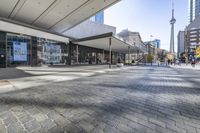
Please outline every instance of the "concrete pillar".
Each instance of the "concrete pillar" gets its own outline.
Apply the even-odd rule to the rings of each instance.
[[[113,39],[109,38],[109,69],[111,69],[112,59],[112,49],[111,51],[112,40]]]

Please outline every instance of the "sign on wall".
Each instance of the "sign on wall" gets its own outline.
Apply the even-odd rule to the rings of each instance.
[[[13,53],[14,61],[27,61],[27,43],[21,42],[13,42]]]

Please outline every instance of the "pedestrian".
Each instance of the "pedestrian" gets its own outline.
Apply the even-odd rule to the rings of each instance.
[[[160,61],[158,59],[157,62],[158,66],[160,66]]]
[[[173,64],[172,58],[170,61],[171,65]]]
[[[168,65],[170,65],[170,59],[168,59]]]
[[[196,61],[195,63],[195,58],[193,56],[191,63],[192,67],[195,67]]]

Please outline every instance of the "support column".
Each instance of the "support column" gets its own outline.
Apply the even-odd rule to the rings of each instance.
[[[124,54],[124,66],[126,62],[126,54]]]
[[[137,61],[139,58],[139,50],[137,50]]]
[[[39,65],[37,53],[39,51],[37,49],[38,41],[36,37],[31,37],[31,47],[32,51],[31,56],[31,66],[35,66]]]
[[[31,66],[33,66],[33,45],[32,36],[30,39],[30,51],[29,64]]]
[[[112,57],[112,52],[111,48],[112,40],[113,39],[109,38],[109,69],[111,69]]]
[[[128,46],[128,65],[130,65],[130,46]]]
[[[6,42],[5,47],[5,67],[8,67],[8,61],[7,63],[8,59],[8,55],[7,53],[8,51],[8,47],[7,49],[8,45],[7,38],[7,33],[5,33],[5,44]]]
[[[146,54],[145,57],[146,63],[145,61],[146,66],[148,62],[147,58],[148,54]]]
[[[103,49],[102,56],[102,64],[104,64],[105,57],[104,52],[104,51]]]
[[[72,42],[69,42],[68,47],[68,58],[67,62],[68,60],[68,65],[71,65],[71,59],[72,53],[71,46],[72,48],[71,44],[72,46]]]
[[[76,58],[76,63],[79,64],[79,59],[78,61],[79,57],[79,48],[77,44],[76,47],[76,55],[77,53]]]

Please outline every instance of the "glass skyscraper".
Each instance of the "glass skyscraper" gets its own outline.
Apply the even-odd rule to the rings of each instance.
[[[98,23],[103,24],[104,24],[104,12],[103,11],[98,13],[89,20],[91,20]]]
[[[191,23],[196,17],[200,16],[200,0],[189,0],[189,17]]]

